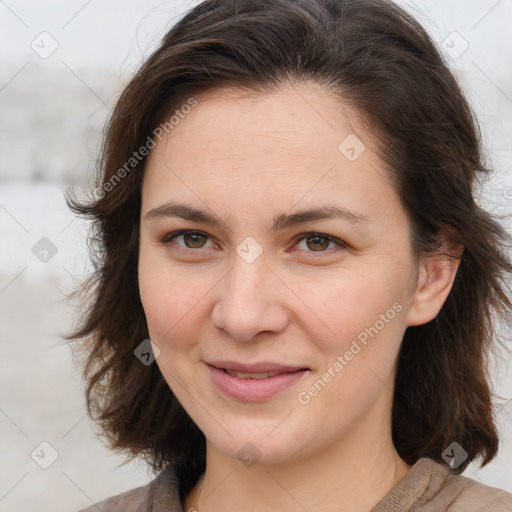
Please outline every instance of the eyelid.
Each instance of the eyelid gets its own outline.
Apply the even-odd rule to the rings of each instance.
[[[294,238],[295,245],[296,244],[309,237],[315,237],[324,238],[338,246],[335,252],[340,249],[348,249],[349,245],[336,237],[320,232],[307,232],[302,234],[301,234]],[[320,251],[305,251],[307,255],[324,254],[332,254],[333,249],[328,250]]]
[[[314,232],[307,232],[299,234],[293,238],[294,245],[309,237],[317,236],[328,240],[334,243],[338,246],[338,249],[348,249],[348,244],[333,236],[325,233],[312,231]],[[189,229],[185,229],[166,234],[161,241],[164,245],[172,243],[174,238],[190,233],[199,235],[206,238],[211,241],[211,236],[204,232],[199,230]],[[178,244],[175,244],[179,249],[188,252],[199,252],[203,249],[203,247],[195,249],[186,247]],[[321,254],[331,254],[333,250],[326,250],[322,251],[305,251],[308,255]]]
[[[194,234],[199,235],[211,241],[211,236],[204,232],[199,230],[189,229],[182,230],[176,231],[166,234],[160,241],[165,245],[169,243],[173,243],[173,239],[186,234]],[[176,246],[188,251],[192,251],[197,252],[205,248],[199,248],[195,249],[175,244]]]

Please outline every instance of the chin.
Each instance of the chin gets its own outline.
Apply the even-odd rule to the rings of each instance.
[[[226,431],[221,427],[210,435],[207,429],[205,434],[209,444],[214,446],[217,450],[232,458],[237,459],[248,467],[257,464],[273,465],[285,463],[307,456],[309,451],[314,452],[312,440],[307,437],[304,432],[291,432],[289,427],[284,429],[282,425],[276,428],[279,423],[274,420],[265,421],[260,421],[258,426],[253,424],[249,425],[245,422],[241,422],[236,425],[224,424]],[[301,439],[301,444],[297,443],[296,439]]]

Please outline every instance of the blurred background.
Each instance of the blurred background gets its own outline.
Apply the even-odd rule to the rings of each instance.
[[[53,512],[76,511],[106,497],[147,483],[153,476],[137,461],[120,467],[124,459],[104,446],[86,415],[80,369],[61,337],[70,330],[77,313],[64,298],[90,270],[85,242],[88,227],[67,209],[62,193],[70,186],[90,191],[101,130],[124,84],[178,18],[199,1],[109,0],[49,0],[45,2],[0,0],[0,454],[0,512],[28,511]],[[480,191],[480,203],[498,215],[512,212],[512,0],[399,0],[423,23],[446,54],[481,123],[492,174]],[[511,357],[496,362],[493,369],[495,392],[502,398],[497,400],[502,441],[500,456],[482,470],[474,463],[463,474],[486,484],[512,491],[512,386]]]

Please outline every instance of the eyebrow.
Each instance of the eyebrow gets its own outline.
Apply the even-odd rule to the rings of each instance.
[[[268,231],[277,231],[312,221],[330,219],[342,219],[354,224],[370,223],[371,219],[365,215],[347,209],[336,205],[327,204],[317,208],[306,209],[290,214],[283,213],[274,217],[272,226]],[[224,222],[215,215],[205,210],[199,209],[180,203],[168,202],[149,211],[145,216],[145,220],[151,220],[169,217],[179,217],[190,221],[203,223],[218,226],[228,231],[231,231]]]

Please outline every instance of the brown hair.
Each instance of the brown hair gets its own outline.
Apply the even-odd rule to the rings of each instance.
[[[139,295],[137,270],[142,179],[146,158],[125,165],[175,109],[196,93],[227,85],[242,87],[255,94],[271,92],[283,84],[313,81],[359,114],[372,134],[410,219],[412,248],[417,261],[429,254],[443,251],[441,234],[448,232],[464,248],[453,287],[438,316],[433,321],[406,329],[399,355],[392,418],[393,441],[400,456],[411,465],[424,455],[443,463],[442,453],[454,440],[468,452],[468,459],[455,470],[460,473],[475,457],[482,456],[484,466],[497,455],[498,439],[489,384],[488,357],[498,338],[493,318],[509,321],[512,308],[505,279],[512,269],[504,248],[511,238],[495,219],[476,204],[473,194],[479,175],[486,176],[477,121],[459,86],[430,37],[414,18],[388,0],[206,0],[187,13],[165,36],[160,46],[147,60],[122,92],[105,131],[98,176],[99,196],[83,203],[68,195],[68,204],[75,212],[93,220],[90,251],[96,268],[79,295],[86,301],[83,321],[67,339],[80,342],[80,349],[88,355],[84,369],[88,413],[97,421],[112,447],[133,457],[140,456],[157,472],[171,461],[187,461],[192,469],[183,477],[185,494],[205,468],[205,438],[169,389],[156,364],[145,366],[133,355],[136,348],[149,334]]]

